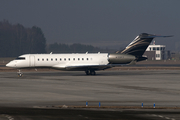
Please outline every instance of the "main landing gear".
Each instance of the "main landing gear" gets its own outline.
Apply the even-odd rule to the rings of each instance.
[[[18,77],[22,77],[23,75],[23,74],[20,69],[17,73],[18,75]]]
[[[96,74],[95,70],[87,70],[85,71],[86,75],[96,75]]]

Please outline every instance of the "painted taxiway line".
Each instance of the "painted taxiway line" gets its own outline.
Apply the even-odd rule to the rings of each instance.
[[[150,116],[162,118],[169,120],[176,120],[176,119],[168,117],[167,117],[160,115],[153,114],[151,115]]]
[[[6,114],[0,114],[0,116],[2,116],[8,119],[9,120],[13,120],[15,119],[11,116]]]

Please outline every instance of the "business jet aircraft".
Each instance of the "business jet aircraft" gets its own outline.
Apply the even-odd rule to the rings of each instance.
[[[144,33],[142,33],[136,37],[122,52],[118,51],[115,53],[110,54],[106,53],[85,53],[83,54],[79,53],[73,54],[75,53],[69,54],[51,54],[53,53],[47,54],[28,54],[22,55],[15,59],[15,60],[11,61],[7,64],[5,65],[8,67],[20,69],[25,68],[50,68],[62,70],[77,71],[85,71],[86,75],[95,75],[97,70],[103,70],[124,64],[130,64],[144,60],[148,59],[147,58],[142,56],[149,45],[155,37],[172,37],[170,36],[160,36]],[[22,74],[19,69],[18,75],[22,77]]]

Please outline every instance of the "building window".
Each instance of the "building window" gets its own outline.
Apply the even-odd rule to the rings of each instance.
[[[160,56],[160,54],[156,54],[156,57],[159,58]]]

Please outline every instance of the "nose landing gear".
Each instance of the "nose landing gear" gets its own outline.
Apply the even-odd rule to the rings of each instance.
[[[20,69],[17,73],[18,75],[18,77],[22,77],[23,75],[23,74]]]

